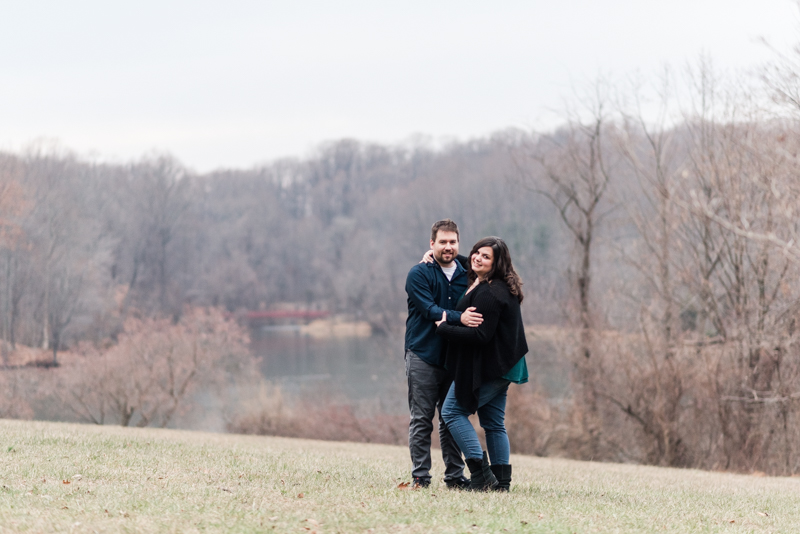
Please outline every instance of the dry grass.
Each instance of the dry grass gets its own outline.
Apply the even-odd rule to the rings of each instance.
[[[447,491],[439,480],[430,489],[415,491],[397,489],[398,483],[408,480],[409,462],[406,447],[172,431],[0,420],[0,532],[514,532],[796,532],[800,517],[796,504],[800,480],[514,456],[514,486],[510,494],[476,494]],[[435,480],[441,476],[441,465],[435,465]]]

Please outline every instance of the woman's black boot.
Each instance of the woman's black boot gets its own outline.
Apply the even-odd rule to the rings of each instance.
[[[470,484],[467,489],[470,491],[488,491],[495,488],[498,484],[498,480],[492,472],[486,451],[483,451],[483,455],[482,459],[475,459],[467,458],[466,463],[470,471]]]
[[[499,464],[497,465],[491,465],[491,470],[498,481],[498,485],[493,489],[496,491],[502,491],[506,492],[510,491],[511,475],[513,466],[504,464]]]

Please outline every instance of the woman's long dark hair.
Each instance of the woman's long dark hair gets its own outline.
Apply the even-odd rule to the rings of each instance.
[[[492,248],[494,258],[492,266],[486,277],[486,281],[490,283],[495,279],[501,279],[505,281],[509,288],[512,295],[516,296],[521,304],[524,298],[522,290],[523,283],[513,266],[508,248],[504,241],[499,237],[489,236],[481,239],[473,246],[469,256],[468,275],[468,279],[471,285],[477,277],[476,273],[472,269],[472,257],[480,248],[487,247]]]

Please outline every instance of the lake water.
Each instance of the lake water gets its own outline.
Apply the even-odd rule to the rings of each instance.
[[[252,352],[261,360],[260,367],[264,378],[281,385],[284,391],[295,395],[322,394],[357,403],[369,402],[378,403],[384,413],[395,414],[407,414],[407,396],[403,357],[403,339],[393,340],[383,336],[340,338],[314,338],[301,333],[298,326],[265,326],[254,328],[251,333]],[[530,352],[528,358],[531,386],[536,388],[546,397],[557,399],[567,395],[569,388],[569,366],[558,360],[551,343],[529,339]]]
[[[258,326],[251,331],[251,351],[259,358],[262,375],[271,382],[280,384],[285,393],[297,395],[316,394],[346,402],[378,402],[382,413],[398,414],[407,413],[402,339],[398,341],[382,336],[335,338],[317,338],[302,334],[298,326]]]

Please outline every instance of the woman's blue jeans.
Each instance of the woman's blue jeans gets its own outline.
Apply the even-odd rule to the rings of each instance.
[[[501,378],[482,385],[478,391],[478,413],[480,425],[485,431],[488,452],[492,465],[505,465],[509,464],[510,449],[504,421],[507,392],[510,381]],[[468,418],[472,413],[463,408],[455,396],[455,384],[452,384],[444,401],[442,409],[442,415],[448,429],[467,459],[476,459],[480,460],[483,456],[483,450],[474,427]]]

